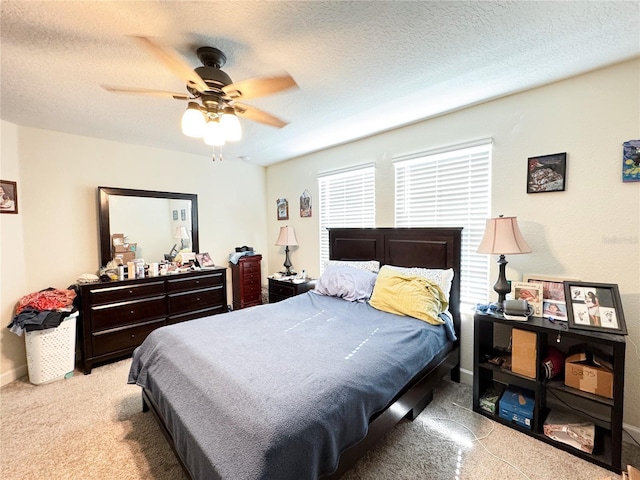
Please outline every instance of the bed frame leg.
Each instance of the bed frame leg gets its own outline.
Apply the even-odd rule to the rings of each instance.
[[[460,364],[458,364],[453,368],[451,369],[450,374],[451,381],[456,383],[460,383]]]
[[[413,421],[415,420],[428,404],[430,404],[433,399],[433,389],[430,389],[424,397],[409,411],[406,417]]]

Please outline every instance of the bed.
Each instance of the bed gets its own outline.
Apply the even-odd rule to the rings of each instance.
[[[459,313],[461,228],[376,229],[329,229],[331,262],[352,265],[373,260],[385,265],[431,269],[453,269],[447,312],[439,316],[444,325],[435,325],[407,316],[400,316],[373,308],[369,303],[310,292],[279,302],[156,329],[134,353],[128,382],[142,386],[143,410],[151,410],[188,477],[195,479],[337,479],[402,418],[415,418],[431,400],[433,387],[448,373],[453,381],[459,381],[460,355],[460,318]]]

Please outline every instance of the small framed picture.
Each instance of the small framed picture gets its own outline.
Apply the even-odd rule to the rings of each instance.
[[[0,213],[18,214],[18,209],[17,182],[2,180],[0,180]]]
[[[300,217],[312,217],[311,197],[308,191],[306,189],[302,194],[300,198]]]
[[[533,283],[538,283],[542,285],[543,293],[542,292],[543,304],[542,316],[556,320],[567,321],[565,294],[564,291],[564,281],[572,280],[573,281],[579,281],[578,279],[558,278],[535,274],[527,274],[523,276],[526,282]]]
[[[527,169],[527,193],[538,193],[560,191],[564,191],[566,182],[566,159],[567,155],[566,152],[537,157],[528,158]]]
[[[195,255],[195,257],[197,262],[200,267],[210,267],[214,266],[214,262],[211,258],[209,253],[199,253]]]
[[[277,219],[280,220],[288,220],[289,218],[288,205],[288,201],[284,198],[280,198],[276,200],[277,206]]]
[[[512,282],[513,299],[520,300],[526,300],[533,309],[533,316],[540,317],[542,316],[543,306],[543,289],[542,284],[530,282]]]
[[[622,176],[623,182],[627,182],[640,181],[640,140],[630,140],[623,143],[623,157]]]
[[[627,331],[617,284],[608,284],[581,282],[564,281],[565,297],[567,301],[567,309],[568,325],[570,329],[580,329],[626,335]]]

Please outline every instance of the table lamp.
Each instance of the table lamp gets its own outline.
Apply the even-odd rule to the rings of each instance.
[[[189,235],[187,229],[183,226],[178,226],[180,227],[176,227],[174,238],[179,239],[180,239],[181,243],[181,250],[185,248],[184,240],[189,239]]]
[[[505,258],[505,254],[521,254],[530,253],[531,249],[523,237],[518,226],[517,217],[505,217],[501,215],[497,218],[487,219],[485,232],[476,253],[499,255],[498,263],[499,267],[499,277],[493,288],[498,295],[498,303],[501,307],[504,302],[507,294],[511,291],[511,287],[506,278],[505,271],[507,262]]]
[[[278,246],[285,246],[285,259],[284,266],[286,270],[286,275],[292,275],[293,273],[291,269],[292,265],[289,256],[289,246],[297,246],[298,244],[293,227],[285,226],[280,228],[279,235],[275,245]]]

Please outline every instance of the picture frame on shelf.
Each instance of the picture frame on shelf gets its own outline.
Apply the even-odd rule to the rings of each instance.
[[[527,167],[527,193],[538,193],[564,191],[566,184],[566,163],[567,153],[560,153],[528,158]]]
[[[567,311],[568,325],[570,329],[581,329],[615,334],[626,335],[627,331],[621,301],[617,284],[565,281],[564,284],[565,296],[567,303]]]
[[[213,267],[214,263],[209,253],[207,252],[203,252],[205,253],[199,253],[195,255],[196,260],[199,266],[202,267]]]
[[[542,296],[543,300],[542,316],[556,320],[567,321],[567,311],[564,288],[564,281],[580,281],[576,278],[564,278],[535,274],[525,274],[523,277],[526,282],[533,283],[538,283],[542,284],[543,292]]]
[[[0,180],[0,213],[14,214],[18,214],[18,205],[17,186],[17,182],[10,181],[4,180]]]
[[[512,282],[512,298],[516,300],[526,300],[529,305],[533,308],[532,316],[540,317],[542,316],[543,304],[543,288],[540,283],[530,282]]]

